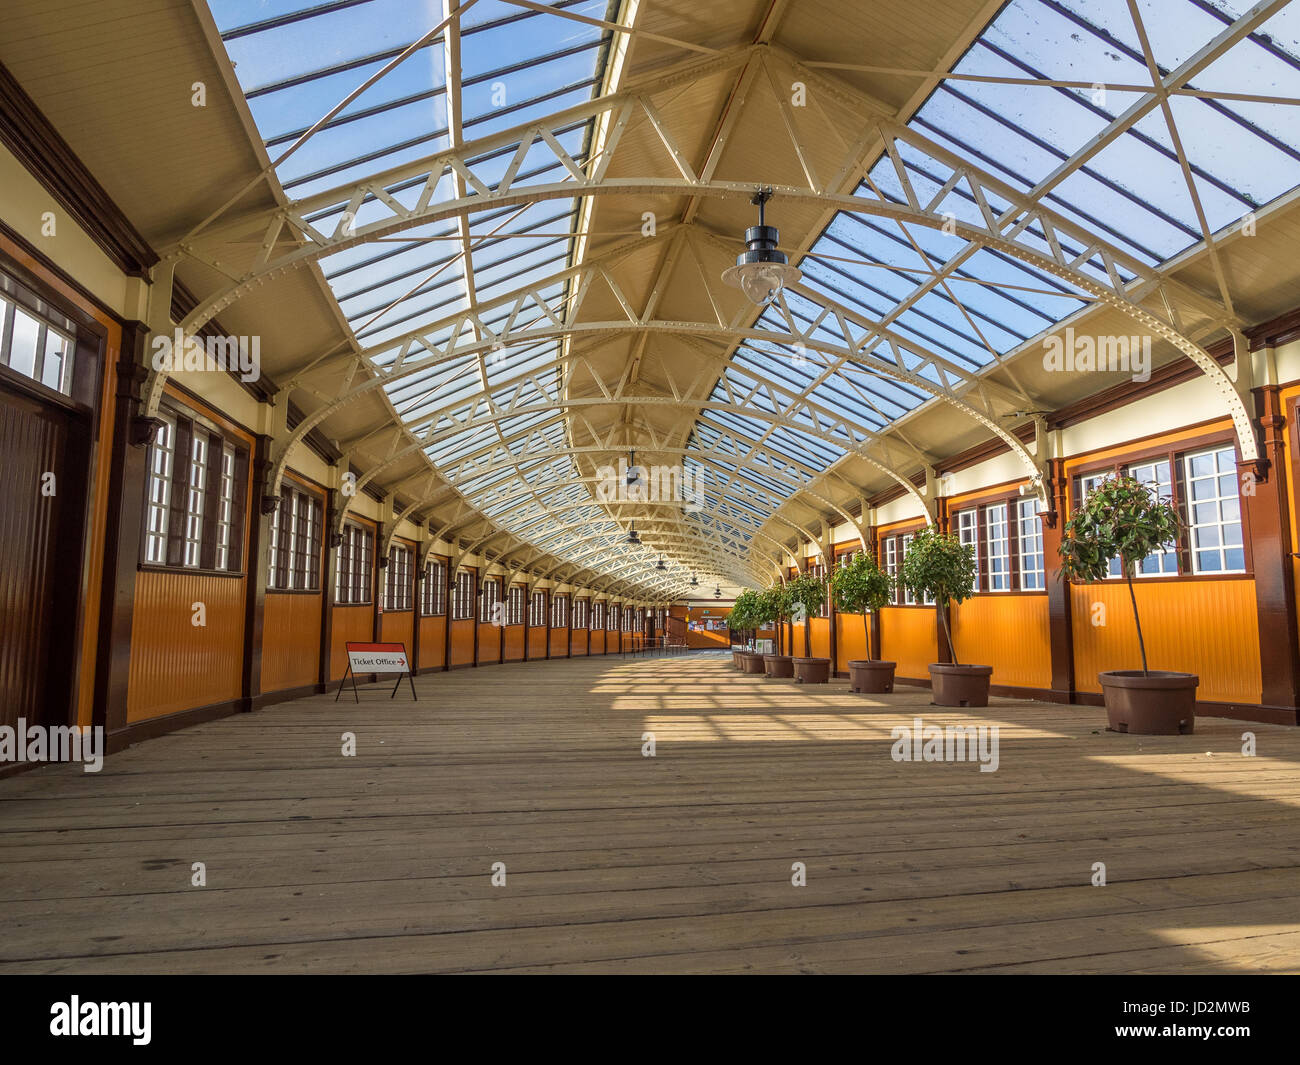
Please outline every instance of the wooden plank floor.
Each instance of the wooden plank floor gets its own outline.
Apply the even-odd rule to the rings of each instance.
[[[204,725],[140,745],[108,760],[99,775],[51,765],[0,782],[0,973],[83,973],[544,971],[589,972],[1300,972],[1300,729],[1200,718],[1195,737],[1128,737],[1105,732],[1103,710],[998,699],[986,710],[937,709],[920,688],[874,697],[736,674],[720,654],[665,659],[585,659],[460,671],[418,679],[420,702],[363,686],[360,706],[323,695]],[[982,774],[974,763],[897,763],[890,758],[890,729],[921,715],[927,724],[998,724],[1001,768]],[[207,887],[190,886],[192,862],[206,863]],[[1241,733],[1256,733],[1258,756],[1241,756]],[[1091,887],[1093,862],[1106,863],[1108,886]],[[792,862],[807,864],[807,886],[791,885]],[[356,733],[357,756],[340,755],[342,733]],[[506,886],[491,885],[492,863],[505,862]],[[644,732],[655,733],[657,756],[641,756]]]

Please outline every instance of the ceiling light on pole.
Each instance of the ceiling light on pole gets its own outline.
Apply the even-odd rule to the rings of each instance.
[[[698,581],[695,575],[692,575],[690,583],[691,586],[694,587],[698,586]]]
[[[660,571],[665,571],[667,568],[665,563],[662,557],[660,557],[655,568]]]
[[[789,265],[786,254],[778,250],[779,229],[765,224],[765,203],[772,198],[773,190],[768,187],[759,189],[751,201],[759,207],[759,225],[745,229],[745,240],[748,250],[737,256],[736,265],[723,272],[722,279],[727,283],[740,288],[753,303],[763,307],[772,302],[786,285],[796,283],[801,277],[801,271]]]
[[[640,471],[635,462],[635,452],[633,448],[629,453],[628,465],[626,473],[626,483],[629,487],[637,483],[640,478]]]
[[[641,543],[633,522],[626,539],[626,543],[636,545],[640,545]]]
[[[715,588],[715,598],[720,599],[722,594],[720,587]]]

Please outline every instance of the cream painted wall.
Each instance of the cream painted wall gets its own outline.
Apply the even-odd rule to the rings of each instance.
[[[128,306],[128,288],[130,281],[44,187],[19,162],[8,150],[0,145],[0,219],[45,255],[115,313],[128,318],[136,317],[136,311]],[[52,212],[55,232],[52,237],[43,233],[44,215]]]

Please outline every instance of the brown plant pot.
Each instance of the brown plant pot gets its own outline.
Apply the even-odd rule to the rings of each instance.
[[[792,678],[794,673],[793,660],[792,656],[774,655],[765,655],[764,660],[767,676],[777,678]]]
[[[793,657],[792,661],[794,678],[797,683],[814,684],[824,684],[829,682],[830,668],[830,660],[826,658],[809,658]]]
[[[1098,675],[1103,690],[1109,728],[1116,732],[1149,735],[1190,735],[1194,732],[1195,694],[1200,678],[1196,675],[1177,672],[1128,670],[1103,672]]]
[[[987,706],[992,667],[987,665],[964,665],[934,663],[929,666],[934,704],[942,706],[981,707]]]
[[[744,652],[740,649],[732,648],[733,664],[733,668],[738,670],[741,669],[741,656]]]
[[[877,694],[893,692],[896,662],[879,660],[849,660],[848,665],[850,677],[850,687],[853,692]]]
[[[763,674],[765,669],[764,656],[760,654],[751,652],[742,652],[739,657],[741,672],[748,674]]]

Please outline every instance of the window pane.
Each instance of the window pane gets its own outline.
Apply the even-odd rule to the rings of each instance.
[[[1193,567],[1195,573],[1244,572],[1245,565],[1240,518],[1240,502],[1237,490],[1235,450],[1229,446],[1184,456],[1183,461],[1189,499],[1193,501],[1188,509]]]

